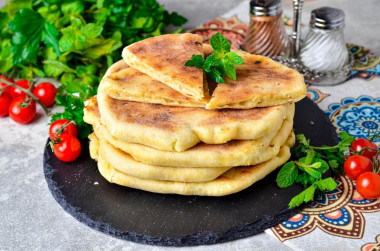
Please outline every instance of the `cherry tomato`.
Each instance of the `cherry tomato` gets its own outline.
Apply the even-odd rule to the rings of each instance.
[[[24,97],[18,97],[12,101],[9,107],[9,115],[15,122],[23,124],[27,124],[33,121],[34,118],[36,114],[36,107],[35,102],[31,100],[29,101],[29,105],[26,107],[21,107],[21,104],[24,103],[25,99]]]
[[[360,152],[363,148],[367,147],[371,148],[378,149],[377,145],[374,143],[368,140],[363,138],[359,138],[359,139],[354,140],[350,147],[353,151]],[[371,159],[371,161],[376,154],[376,151],[372,150],[365,150],[363,154],[362,155],[367,157]]]
[[[11,94],[12,98],[22,97],[26,97],[26,93],[23,91],[14,87],[11,87]],[[29,89],[30,85],[28,80],[22,79],[15,83],[16,85],[21,87],[25,89]],[[35,90],[34,89],[34,87],[32,87],[31,91]]]
[[[352,179],[355,180],[363,173],[372,171],[373,167],[373,165],[372,161],[368,158],[364,156],[358,155],[353,155],[346,159],[344,163],[344,170],[347,175]]]
[[[362,174],[361,174],[357,180],[356,187],[359,194],[363,197],[367,199],[375,199],[379,197],[380,197],[380,175],[376,173],[372,172],[366,172]]]
[[[72,136],[76,137],[78,133],[78,131],[76,126],[74,123],[68,124],[72,121],[65,119],[58,119],[51,124],[49,130],[49,138],[53,140],[59,138],[56,133],[57,133],[57,130],[61,129],[63,126],[69,124],[64,130],[61,134],[61,135],[66,134],[72,135]]]
[[[46,107],[50,107],[54,104],[57,91],[56,87],[52,84],[48,82],[43,82],[36,86],[36,87],[33,92],[33,93],[36,97],[40,99],[40,100]]]
[[[0,75],[0,80],[3,79],[9,82],[15,83],[14,82],[14,80],[9,78],[7,78],[2,75]],[[9,94],[10,96],[11,94],[11,87],[9,86],[7,87],[6,87],[4,91],[3,93],[5,92]],[[0,81],[0,88],[4,87],[5,86],[7,85],[6,84]]]
[[[10,95],[8,93],[4,92],[0,95],[0,117],[4,117],[8,115],[9,111],[9,107],[12,101],[12,99]]]
[[[54,153],[59,160],[66,162],[70,162],[74,160],[80,155],[81,149],[81,145],[79,141],[76,137],[67,134],[63,134],[60,138],[60,143],[56,144],[54,144]]]

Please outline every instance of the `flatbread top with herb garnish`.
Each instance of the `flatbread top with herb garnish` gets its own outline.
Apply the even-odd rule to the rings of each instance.
[[[262,56],[254,55],[241,51],[233,51],[244,59],[244,64],[236,65],[236,81],[224,76],[225,84],[219,83],[213,92],[211,99],[206,108],[210,109],[223,108],[228,108],[247,109],[257,107],[263,107],[276,105],[299,101],[306,95],[306,86],[302,75],[296,71],[276,62],[269,58]],[[204,46],[205,54],[211,52],[213,48]]]
[[[203,58],[202,41],[202,37],[194,34],[171,34],[149,38],[135,43],[124,48],[122,55],[127,64],[136,69],[165,84],[184,95],[197,100],[204,100],[204,75],[203,70],[195,67],[186,67],[185,64],[192,55],[201,55]]]

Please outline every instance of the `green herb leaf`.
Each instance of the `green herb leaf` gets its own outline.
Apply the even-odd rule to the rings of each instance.
[[[53,24],[49,23],[45,23],[45,28],[44,26],[45,34],[45,44],[53,47],[55,52],[58,57],[62,54],[61,53],[59,49],[59,45],[58,36],[59,34],[57,30]]]
[[[40,14],[30,9],[25,8],[18,11],[13,19],[8,26],[11,31],[14,32],[12,39],[13,48],[12,46],[13,60],[13,64],[36,62],[39,49],[39,43],[41,42],[43,33],[44,25],[45,21]]]
[[[229,52],[227,53],[226,54],[226,58],[228,58],[228,60],[229,60],[231,64],[235,65],[239,65],[244,63],[244,60],[238,55],[235,53]]]
[[[86,25],[81,29],[81,33],[87,38],[95,38],[99,36],[103,30],[103,27],[100,26],[94,23],[90,23]]]
[[[230,52],[231,46],[227,39],[220,33],[216,33],[210,38],[210,43],[213,49],[213,53],[207,57],[205,61],[202,60],[202,65],[199,58],[199,63],[193,62],[195,54],[191,59],[185,63],[185,66],[195,66],[199,68],[203,67],[206,73],[207,77],[214,81],[218,83],[225,83],[223,76],[225,75],[232,80],[236,81],[236,72],[235,65],[243,64],[244,60],[240,56],[235,53]]]
[[[330,176],[329,178],[323,179],[316,182],[315,183],[319,190],[323,191],[323,192],[327,190],[328,191],[332,191],[336,189],[337,188],[337,184],[334,179],[333,180]]]
[[[211,68],[210,71],[207,71],[206,74],[208,77],[218,83],[225,83],[224,79],[223,79],[221,74],[217,69],[213,68]]]
[[[230,52],[230,49],[231,47],[229,42],[221,33],[217,32],[211,37],[210,42],[211,47],[212,45],[213,50],[217,52],[224,53]]]
[[[203,67],[205,63],[203,57],[200,55],[192,55],[191,60],[188,60],[185,64],[185,66],[195,66],[197,68],[203,68]]]
[[[291,161],[289,162],[288,162],[282,167],[277,176],[276,182],[279,187],[282,188],[288,187],[294,183],[298,175],[298,169],[294,162],[295,161]]]
[[[310,201],[313,200],[316,188],[314,185],[312,185],[296,196],[292,198],[292,199],[289,204],[289,209],[294,208],[302,204]]]
[[[298,134],[296,137],[300,143],[301,144],[308,147],[309,145],[309,143],[310,141],[306,139],[306,137],[302,134]]]

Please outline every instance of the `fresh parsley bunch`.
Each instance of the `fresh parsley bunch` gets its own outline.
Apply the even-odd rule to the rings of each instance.
[[[355,139],[354,137],[343,131],[340,135],[341,140],[339,144],[335,146],[326,146],[316,147],[310,145],[310,141],[302,134],[297,135],[297,139],[299,144],[293,153],[298,160],[290,161],[283,165],[277,176],[276,183],[281,188],[285,188],[290,186],[295,183],[301,183],[306,189],[292,199],[289,204],[289,208],[293,208],[307,202],[312,201],[316,193],[321,194],[326,191],[333,191],[337,186],[336,182],[331,177],[323,179],[322,177],[325,172],[330,168],[337,174],[343,173],[344,154],[349,151],[349,147]]]
[[[25,78],[30,80],[35,77],[53,77],[61,82],[56,99],[56,106],[62,106],[65,110],[52,116],[52,121],[61,118],[73,120],[78,128],[78,136],[82,138],[89,134],[91,127],[83,121],[84,100],[96,94],[98,85],[107,68],[120,58],[122,47],[134,42],[150,37],[163,34],[165,29],[168,25],[181,26],[188,20],[174,12],[170,14],[154,0],[112,0],[106,1],[76,0],[72,1],[58,0],[14,0],[7,2],[6,6],[0,10],[0,73],[12,78]]]
[[[185,66],[194,66],[198,68],[203,68],[208,77],[212,80],[218,83],[225,83],[223,76],[225,75],[232,80],[236,80],[236,74],[235,65],[241,65],[244,61],[240,56],[235,53],[230,52],[231,46],[229,42],[222,34],[218,32],[212,36],[210,40],[210,44],[213,49],[213,54],[209,55],[205,61],[201,55],[193,55],[190,60],[185,63]]]

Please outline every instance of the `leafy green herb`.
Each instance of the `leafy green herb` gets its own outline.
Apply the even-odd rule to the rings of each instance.
[[[315,182],[309,187],[299,194],[293,198],[292,199],[289,204],[289,208],[293,208],[298,206],[302,204],[313,200],[316,191],[324,192],[325,191],[332,191],[336,189],[337,185],[337,183],[330,177],[328,178],[319,180]]]
[[[61,118],[73,119],[78,127],[80,137],[86,137],[90,131],[90,127],[83,122],[83,103],[86,98],[96,94],[98,85],[107,68],[120,58],[122,47],[134,42],[150,37],[163,34],[166,27],[170,25],[179,26],[183,25],[187,20],[175,12],[170,13],[160,6],[156,0],[135,1],[131,0],[90,1],[84,0],[68,1],[15,0],[7,2],[6,6],[0,10],[0,73],[15,78],[51,77],[61,80],[61,85],[58,91],[56,106],[62,106],[64,111],[53,116],[52,121]]]
[[[323,174],[330,168],[337,174],[343,173],[344,153],[348,152],[350,144],[356,139],[345,132],[341,132],[340,135],[341,141],[335,146],[326,146],[316,147],[310,145],[310,141],[302,134],[297,135],[298,145],[295,151],[295,156],[299,160],[286,162],[279,172],[276,179],[277,185],[281,188],[288,187],[295,183],[301,183],[305,188],[305,190],[293,198],[289,204],[289,208],[293,208],[307,202],[313,200],[315,193],[320,194],[326,191],[331,191],[337,188],[336,182],[331,178],[322,179]]]
[[[222,34],[218,32],[211,37],[210,43],[213,49],[213,54],[209,55],[205,61],[201,55],[193,55],[190,60],[185,63],[185,66],[194,66],[198,68],[203,68],[209,78],[218,83],[225,83],[223,76],[225,75],[232,80],[236,80],[236,74],[235,65],[241,65],[244,61],[240,56],[235,53],[230,52],[231,47],[228,41]]]

